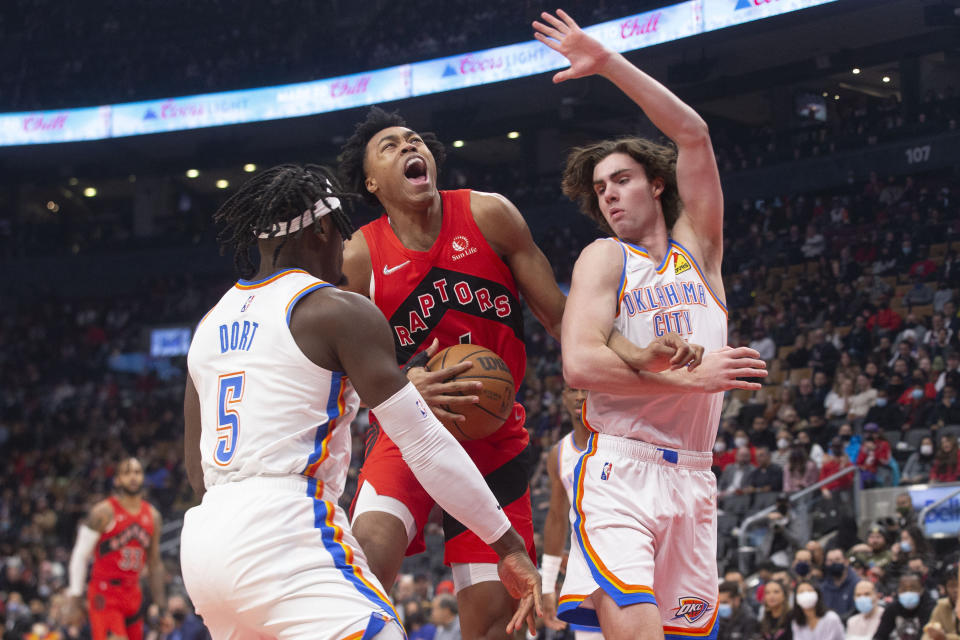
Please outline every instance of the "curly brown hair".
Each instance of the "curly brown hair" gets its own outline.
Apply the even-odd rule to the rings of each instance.
[[[624,137],[574,148],[568,156],[562,179],[562,189],[564,194],[579,205],[581,212],[598,224],[603,231],[611,236],[615,235],[601,213],[594,187],[594,167],[602,160],[615,153],[625,153],[644,167],[648,180],[661,178],[665,186],[660,198],[667,229],[671,230],[679,216],[682,206],[677,186],[676,169],[676,148],[670,145],[658,144],[646,139],[637,137]]]

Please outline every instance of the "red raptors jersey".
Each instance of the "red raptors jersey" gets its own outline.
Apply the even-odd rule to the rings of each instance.
[[[117,499],[111,496],[109,500],[114,511],[113,527],[102,533],[97,545],[91,576],[91,580],[121,580],[125,586],[138,583],[140,572],[144,565],[154,530],[154,523],[152,511],[148,502],[142,500],[140,510],[134,515],[125,510]]]
[[[471,343],[490,349],[501,356],[509,367],[518,390],[525,374],[526,358],[523,337],[522,311],[514,278],[509,268],[489,245],[475,222],[470,206],[470,190],[440,191],[442,202],[442,224],[439,236],[428,251],[414,251],[404,247],[392,230],[386,215],[361,228],[370,251],[373,276],[369,295],[388,320],[392,328],[398,362],[402,365],[437,338],[441,349],[460,343]]]

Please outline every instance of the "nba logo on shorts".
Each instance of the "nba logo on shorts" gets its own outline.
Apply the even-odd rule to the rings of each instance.
[[[612,463],[608,462],[605,462],[602,468],[601,475],[601,480],[608,480],[612,472]]]
[[[240,311],[245,312],[249,307],[254,299],[255,295],[251,295],[246,301],[242,307]]]
[[[679,618],[683,618],[689,623],[693,623],[702,617],[710,608],[709,603],[701,598],[693,597],[682,597],[677,599],[680,606],[674,609],[675,614],[674,619]]]

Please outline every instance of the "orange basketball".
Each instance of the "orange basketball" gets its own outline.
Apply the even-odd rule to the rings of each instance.
[[[509,416],[514,403],[515,393],[513,376],[503,359],[491,350],[473,344],[458,344],[439,351],[426,365],[427,370],[434,371],[455,365],[464,361],[469,361],[473,364],[469,370],[448,380],[481,382],[483,386],[476,394],[479,398],[479,403],[472,405],[443,406],[445,410],[462,415],[466,418],[465,422],[441,421],[448,430],[459,440],[473,440],[485,438],[498,430]]]

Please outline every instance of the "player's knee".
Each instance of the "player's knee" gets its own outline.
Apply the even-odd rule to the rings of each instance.
[[[352,531],[358,542],[369,555],[368,546],[378,549],[391,549],[399,547],[402,552],[407,546],[407,536],[403,521],[390,514],[372,511],[363,513],[357,516],[352,525]]]

